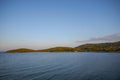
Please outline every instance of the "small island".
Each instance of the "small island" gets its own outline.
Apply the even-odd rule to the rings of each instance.
[[[5,52],[10,53],[15,53],[30,52],[120,52],[120,41],[117,42],[105,43],[88,44],[86,44],[75,47],[74,48],[70,47],[57,47],[45,49],[40,50],[36,50],[24,48],[9,50]]]

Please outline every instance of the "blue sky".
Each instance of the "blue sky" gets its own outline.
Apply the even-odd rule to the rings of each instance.
[[[86,40],[91,40],[91,38],[109,36],[109,35],[118,34],[120,33],[120,5],[119,7],[120,1],[118,0],[0,0],[0,12],[1,10],[0,17],[0,50],[5,50],[24,47],[29,48],[36,49],[40,49],[58,46],[76,46],[81,44],[86,43]],[[85,42],[77,42],[76,44],[76,41],[82,41],[80,40],[85,40]],[[120,38],[116,38],[117,40],[120,39]]]

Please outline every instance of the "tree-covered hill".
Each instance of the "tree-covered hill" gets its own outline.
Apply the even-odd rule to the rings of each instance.
[[[36,50],[29,49],[25,48],[19,48],[21,49],[16,49],[5,51],[11,53],[24,52],[35,52]]]
[[[105,43],[91,44],[87,44],[76,47],[75,46],[75,50],[80,52],[81,51],[89,51],[87,52],[92,51],[100,51],[113,52],[120,52],[120,41],[118,42],[109,43]]]
[[[42,50],[36,50],[39,52],[73,52],[74,50],[74,48],[68,47],[53,47],[55,48],[51,48]]]
[[[99,51],[108,52],[120,52],[120,41],[117,42],[105,43],[88,44],[81,45],[79,46],[74,48],[68,47],[56,47],[47,49],[39,50],[35,50],[24,48],[17,49],[5,51],[10,53],[21,52],[77,52],[75,51],[80,52],[101,52]]]

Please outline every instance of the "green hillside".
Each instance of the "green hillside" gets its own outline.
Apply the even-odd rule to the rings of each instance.
[[[109,43],[105,43],[91,44],[87,44],[76,47],[75,46],[75,50],[81,52],[82,51],[86,51],[90,52],[95,51],[100,51],[113,52],[120,52],[120,41],[118,42]]]
[[[42,50],[38,50],[38,52],[73,52],[74,50],[74,48],[68,47],[53,47],[55,48],[51,48]]]
[[[24,48],[19,48],[21,49],[16,49],[5,51],[11,53],[24,52],[35,52],[35,50]]]
[[[90,44],[86,44],[82,45],[79,46],[74,48],[68,47],[56,47],[47,49],[39,50],[35,50],[24,48],[17,49],[5,51],[10,53],[21,52],[76,52],[74,51],[81,52],[102,52],[100,51],[105,52],[120,52],[120,40],[119,42],[105,43]]]

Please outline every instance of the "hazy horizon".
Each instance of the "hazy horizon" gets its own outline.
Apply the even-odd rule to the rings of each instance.
[[[73,47],[76,46],[87,43],[108,42],[120,41],[120,4],[119,6],[120,1],[116,0],[0,0],[0,12],[1,10],[0,17],[0,25],[1,23],[0,30],[0,51],[3,51],[11,49],[21,48],[40,49],[44,49],[52,47],[61,46]]]

